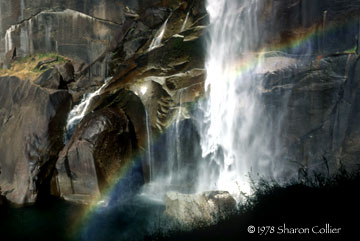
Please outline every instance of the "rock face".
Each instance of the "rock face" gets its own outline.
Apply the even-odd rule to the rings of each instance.
[[[172,192],[167,193],[166,198],[166,209],[165,213],[174,219],[178,222],[185,227],[192,228],[201,226],[206,225],[210,225],[225,217],[235,210],[236,206],[236,202],[232,196],[228,192],[218,191],[213,191],[211,192],[207,192],[200,194],[183,194]]]
[[[302,64],[298,64],[266,75],[265,80],[264,101],[275,122],[281,123],[281,137],[284,149],[282,157],[286,163],[296,163],[296,168],[309,174],[315,171],[330,174],[336,172],[341,166],[351,170],[356,170],[356,163],[353,150],[358,149],[357,134],[354,122],[357,114],[359,81],[358,58],[353,54],[343,54],[314,60],[308,59]]]
[[[66,200],[84,203],[90,202],[94,197],[98,197],[102,186],[109,185],[114,177],[127,163],[137,148],[134,136],[134,131],[125,113],[120,109],[115,109],[107,108],[90,114],[85,117],[76,130],[72,138],[65,148],[60,154],[56,166],[57,171],[56,182],[59,194]]]
[[[54,67],[47,70],[33,82],[36,84],[42,87],[50,89],[67,89],[69,83],[74,81],[74,68],[72,64],[68,62],[64,64],[59,64]]]
[[[63,127],[66,121],[66,115],[70,108],[71,102],[71,97],[66,91],[56,90],[49,90],[41,88],[32,84],[28,81],[21,80],[15,77],[0,77],[0,84],[0,182],[0,194],[4,196],[10,201],[16,204],[32,203],[36,201],[39,189],[45,184],[51,175],[58,153],[62,146]]]
[[[13,47],[17,47],[17,56],[22,57],[37,53],[56,52],[60,54],[71,58],[78,59],[87,63],[91,63],[104,52],[119,29],[121,29],[121,25],[110,21],[100,20],[77,11],[68,9],[61,11],[43,11],[35,15],[28,20],[25,20],[21,23],[11,26],[6,32],[4,43],[5,48],[3,52],[8,53]]]
[[[144,109],[140,101],[135,95],[123,90],[123,92],[108,96],[104,99],[100,97],[93,106],[94,112],[87,115],[80,123],[76,129],[70,140],[60,154],[56,166],[55,187],[53,187],[53,194],[58,195],[67,200],[75,202],[88,204],[95,198],[99,196],[104,187],[109,186],[118,175],[132,163],[132,158],[139,152],[139,148],[144,150],[144,145],[142,137],[147,134],[142,129],[145,125],[145,120],[141,119],[145,116]]]
[[[107,73],[112,71],[117,76],[104,95],[97,98],[90,111],[95,111],[85,118],[66,147],[58,154],[62,147],[63,133],[70,100],[61,109],[61,121],[55,122],[47,111],[44,119],[39,110],[51,111],[51,107],[35,98],[26,100],[29,109],[35,109],[27,119],[20,123],[14,122],[13,127],[17,126],[19,133],[27,134],[33,118],[40,118],[33,130],[36,134],[22,142],[21,135],[17,138],[9,138],[11,128],[6,129],[1,136],[1,193],[11,201],[21,204],[35,202],[38,184],[32,179],[37,179],[38,165],[42,168],[38,183],[42,184],[43,172],[46,179],[53,173],[55,160],[58,156],[55,174],[52,180],[52,193],[70,200],[86,203],[94,196],[98,195],[114,173],[121,170],[134,153],[145,149],[147,144],[146,115],[142,100],[151,115],[151,128],[161,130],[170,124],[175,113],[172,108],[180,101],[178,91],[185,91],[189,102],[202,94],[201,84],[205,76],[203,67],[204,57],[200,38],[205,30],[197,27],[206,13],[192,1],[90,1],[59,1],[55,2],[18,0],[9,2],[0,0],[0,32],[2,36],[0,43],[0,53],[9,55],[16,50],[16,58],[36,53],[44,53],[54,51],[76,60],[74,69],[65,68],[56,68],[48,70],[36,81],[36,85],[28,83],[34,91],[49,93],[52,99],[61,93],[69,98],[68,92],[57,90],[69,88],[74,100],[78,100],[83,93],[92,92]],[[149,45],[159,28],[170,15],[170,11],[174,11],[163,41],[167,43],[159,48],[147,53]],[[12,88],[0,88],[8,94],[2,95],[2,99],[13,99],[17,101],[21,96],[22,81],[11,81]],[[31,146],[31,159],[33,154],[41,151],[41,161],[37,162],[21,157],[28,142],[37,147],[35,152]],[[11,123],[12,112],[21,113],[7,100],[7,109],[0,112],[3,123]],[[48,121],[57,128],[57,132],[48,137],[46,124]],[[141,84],[147,82],[150,86],[146,96],[140,95]],[[9,145],[18,147],[19,151],[10,152],[5,145],[7,139],[11,141]],[[180,80],[188,77],[196,79],[196,88],[191,81],[181,84]],[[137,92],[139,96],[124,94],[124,88]],[[148,163],[142,163],[145,180],[148,172]],[[182,30],[192,29],[181,36],[172,36]],[[107,69],[108,57],[114,56],[111,67]],[[50,138],[50,147],[38,146]],[[138,68],[133,74],[131,66],[135,60]],[[101,142],[110,142],[104,153]],[[110,150],[110,145],[118,147],[119,152]],[[183,25],[187,12],[189,12],[187,24]],[[160,76],[165,76],[164,82],[157,82]],[[26,165],[31,162],[36,171]],[[69,84],[72,78],[76,78],[77,82]],[[169,78],[169,91],[165,84]],[[109,52],[114,47],[120,51]],[[56,117],[60,108],[56,106]],[[156,62],[163,57],[162,63]],[[11,156],[21,155],[18,159]],[[154,77],[145,80],[149,75]],[[36,143],[32,144],[34,138]]]
[[[262,29],[259,44],[271,46],[293,54],[312,54],[316,55],[331,54],[344,51],[355,48],[358,44],[358,31],[360,0],[346,0],[342,1],[332,0],[322,1],[300,0],[278,1],[274,0],[265,2],[263,9],[259,9],[261,17],[260,21],[264,20],[261,24]]]
[[[151,126],[160,132],[170,125],[176,112],[175,110],[180,110],[180,105],[186,103],[194,101],[204,93],[204,83],[205,77],[204,62],[205,58],[203,46],[205,27],[197,26],[181,33],[184,35],[175,35],[164,41],[161,46],[149,52],[139,50],[138,54],[122,63],[117,69],[112,82],[108,87],[106,91],[122,88],[128,88],[137,93],[147,108],[151,122]],[[144,45],[145,50],[150,46]]]

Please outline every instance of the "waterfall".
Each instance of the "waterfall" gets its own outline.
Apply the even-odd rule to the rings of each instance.
[[[215,190],[225,190],[237,196],[241,192],[250,193],[250,182],[249,177],[256,178],[260,176],[271,177],[274,169],[274,145],[276,141],[272,135],[271,124],[266,115],[259,91],[261,86],[261,79],[256,74],[256,69],[261,68],[260,55],[257,51],[261,31],[257,19],[262,1],[258,0],[247,1],[229,0],[207,0],[207,8],[210,18],[210,36],[211,40],[208,44],[208,50],[206,64],[207,76],[205,86],[209,98],[200,105],[205,117],[201,120],[200,129],[202,153],[204,160],[201,164],[200,170],[206,170],[199,173],[198,191]]]
[[[11,27],[6,30],[5,37],[5,53],[6,53],[12,49],[13,47],[12,34],[13,30],[14,32],[16,27],[17,26],[13,25]]]
[[[145,110],[146,116],[146,122],[147,140],[147,162],[149,166],[149,175],[150,183],[153,179],[153,175],[154,177],[153,170],[154,165],[153,161],[153,157],[152,142],[152,137],[151,124],[148,112],[149,111]]]
[[[171,16],[171,13],[168,18],[165,21],[157,32],[150,45],[148,51],[150,51],[160,46],[165,33],[168,21]]]
[[[147,155],[150,171],[150,183],[144,186],[143,194],[148,198],[162,202],[166,192],[174,190],[185,192],[186,187],[186,174],[190,171],[183,164],[183,153],[187,151],[181,145],[182,140],[181,133],[184,129],[181,125],[181,121],[184,117],[183,108],[183,92],[181,89],[178,93],[179,104],[176,108],[176,113],[174,117],[175,119],[173,123],[166,131],[157,142],[157,145],[154,149],[151,137],[151,130],[149,126],[147,126],[148,133],[148,148]],[[148,114],[146,117],[148,122]]]
[[[82,100],[81,101],[78,105],[74,106],[72,110],[70,112],[67,119],[66,130],[65,138],[65,142],[67,142],[71,137],[75,128],[87,113],[93,98],[101,94],[104,89],[112,78],[113,77],[110,77],[106,78],[103,85],[94,92],[83,96]]]

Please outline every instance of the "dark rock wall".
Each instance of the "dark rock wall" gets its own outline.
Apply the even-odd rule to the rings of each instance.
[[[71,97],[66,91],[56,90],[46,90],[34,85],[27,81],[21,80],[14,77],[1,77],[0,82],[1,86],[0,91],[0,185],[0,193],[13,203],[19,204],[35,202],[40,186],[51,174],[58,154],[63,144],[63,133],[67,115],[71,104]]]
[[[353,155],[343,148],[344,143],[350,143],[347,139],[350,132],[354,139],[356,135],[352,130],[354,123],[354,114],[358,101],[358,90],[360,81],[358,77],[358,57],[354,54],[342,54],[321,59],[311,60],[311,59],[285,69],[266,74],[265,79],[264,101],[268,112],[272,117],[275,123],[281,123],[280,137],[283,149],[279,158],[290,164],[296,164],[296,169],[310,174],[314,171],[326,174],[333,173],[345,166],[348,170],[354,170],[355,162],[346,156]],[[357,149],[357,143],[352,141],[353,149]]]

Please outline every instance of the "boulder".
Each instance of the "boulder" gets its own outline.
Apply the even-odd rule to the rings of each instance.
[[[174,192],[170,192],[166,194],[166,209],[165,213],[170,217],[186,228],[192,228],[214,224],[221,219],[225,218],[229,215],[235,210],[236,206],[236,201],[228,192],[224,191],[212,191],[199,194],[183,194]]]
[[[137,143],[138,151],[142,151],[146,149],[148,145],[148,134],[146,120],[146,111],[144,105],[139,97],[130,90],[121,89],[112,93],[106,93],[99,96],[95,99],[93,105],[90,109],[93,109],[94,111],[98,111],[105,108],[111,108],[122,109],[126,114],[134,130],[134,137]],[[149,167],[147,163],[143,159],[143,173],[145,180],[148,180]]]
[[[10,202],[20,205],[36,202],[40,189],[47,184],[52,173],[58,153],[61,149],[63,145],[64,128],[71,103],[71,97],[66,91],[58,90],[52,90],[39,87],[27,81],[19,79],[15,77],[0,77],[0,184],[0,194],[6,197]]]
[[[59,89],[59,88],[61,84],[61,76],[59,72],[54,68],[52,68],[47,70],[37,78],[34,82],[36,84],[44,88],[53,89]]]
[[[56,190],[54,194],[57,194],[66,200],[86,204],[90,203],[93,199],[99,196],[104,187],[108,186],[112,181],[128,164],[137,149],[136,139],[133,127],[124,111],[119,108],[104,108],[87,115],[80,123],[72,137],[60,154],[56,165],[57,175],[55,176]]]
[[[74,67],[71,62],[67,62],[63,64],[59,64],[54,67],[57,69],[61,76],[63,81],[66,83],[68,83],[72,81],[74,81],[74,76],[75,70],[74,72]]]

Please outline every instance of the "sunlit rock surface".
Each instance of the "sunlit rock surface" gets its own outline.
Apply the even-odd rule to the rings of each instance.
[[[193,228],[213,224],[230,214],[235,210],[236,206],[236,202],[234,198],[227,192],[221,191],[212,191],[199,194],[183,194],[174,192],[170,192],[166,194],[166,209],[165,213],[179,223],[184,226],[188,228]]]

